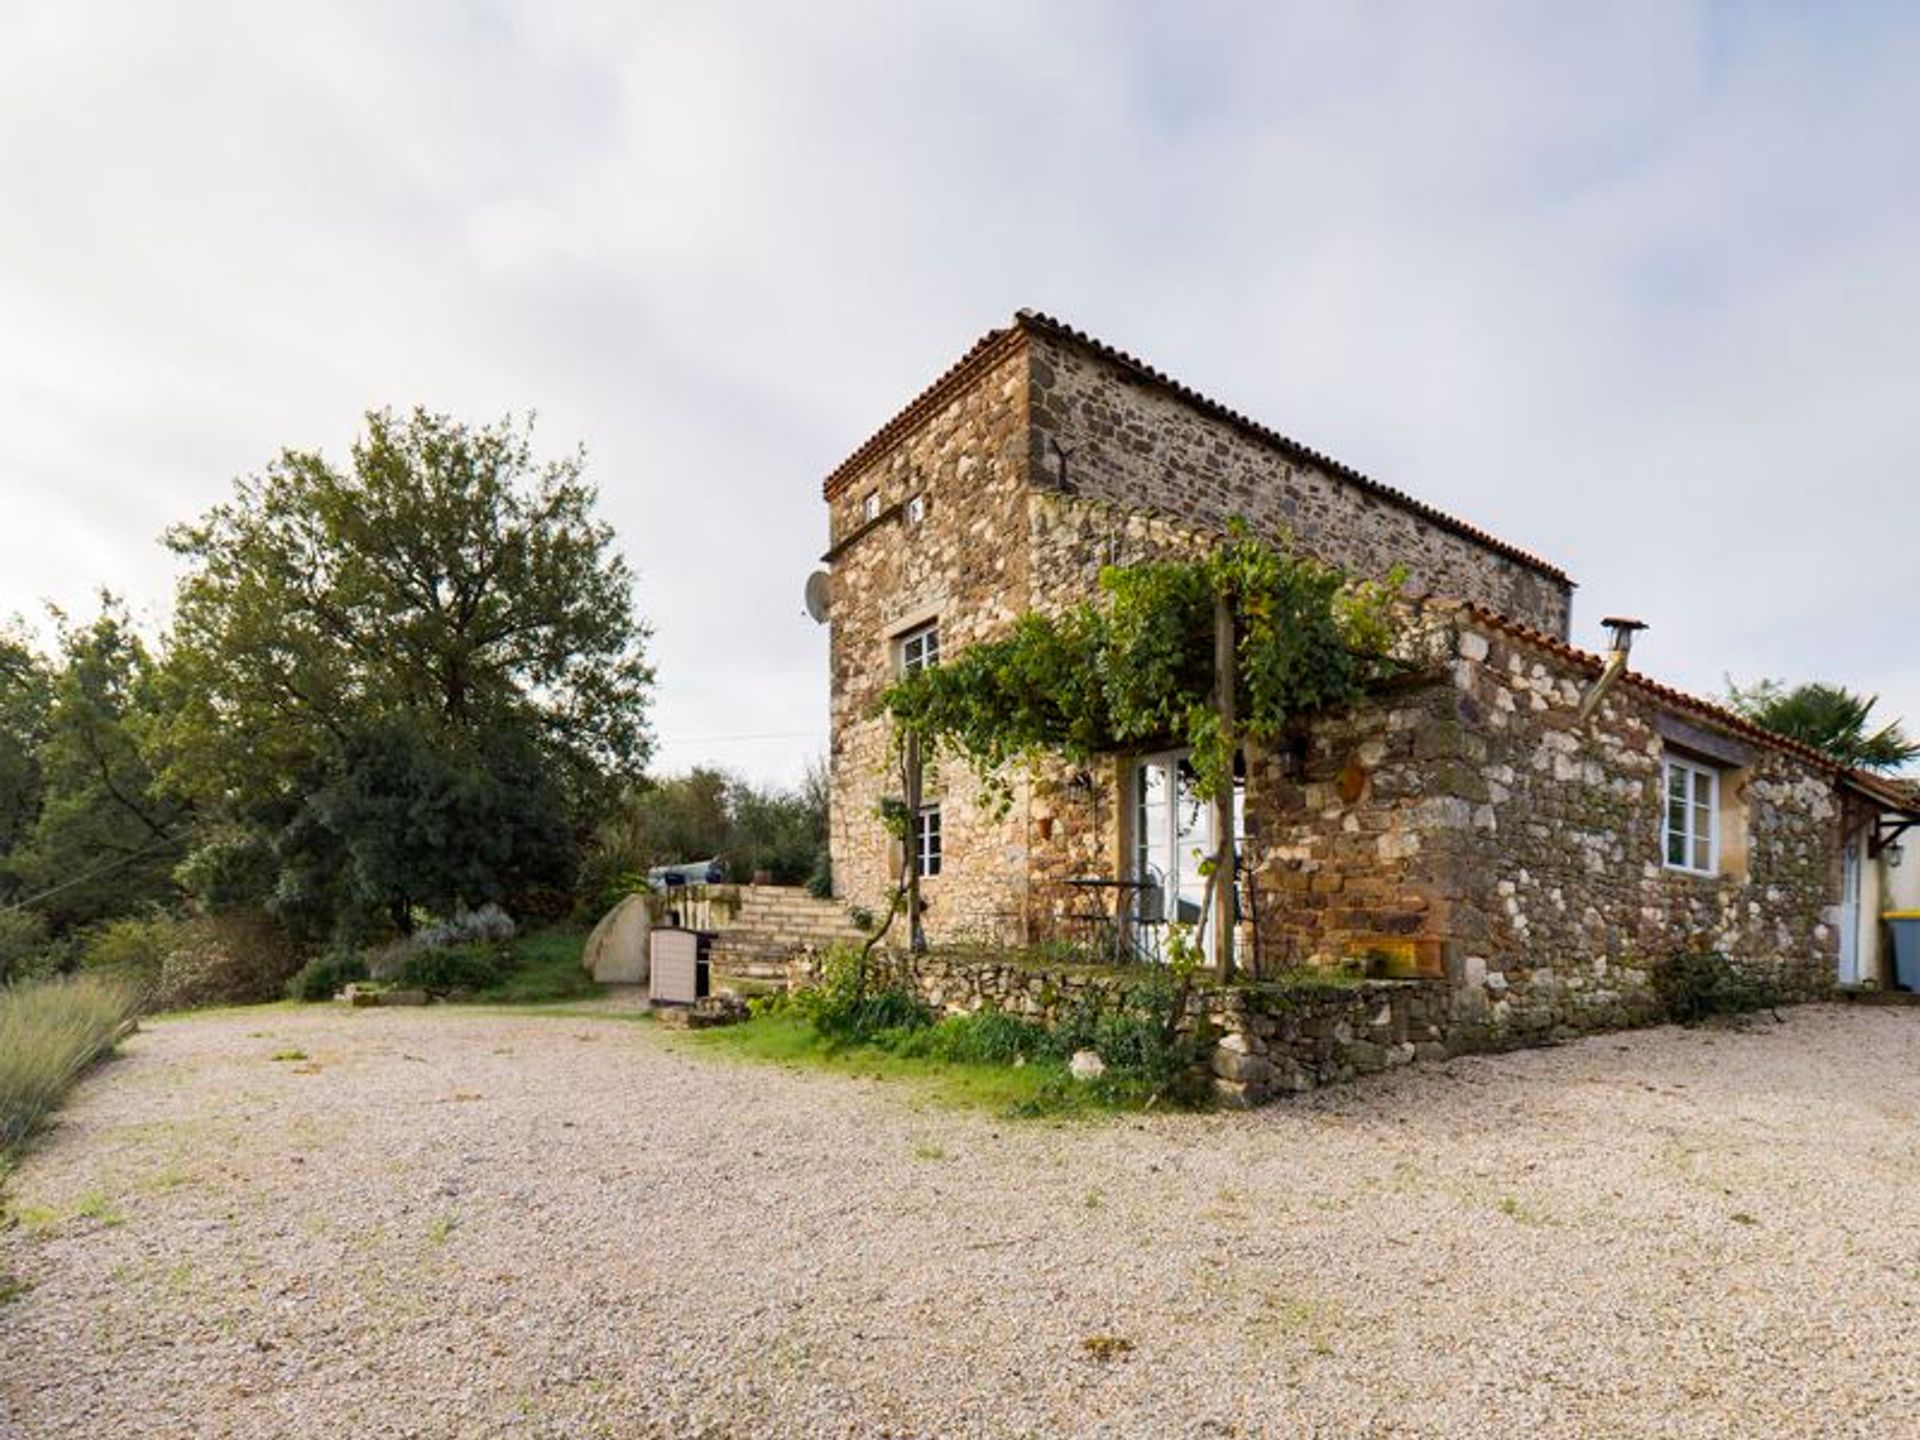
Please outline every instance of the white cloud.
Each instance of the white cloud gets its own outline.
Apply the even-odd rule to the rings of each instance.
[[[98,2],[24,11],[0,23],[0,418],[0,611],[85,599],[103,581],[159,608],[170,582],[158,528],[196,513],[285,444],[343,450],[364,407],[423,403],[480,418],[533,406],[554,449],[583,440],[655,622],[668,764],[708,757],[786,777],[825,739],[825,648],[797,596],[824,538],[818,479],[978,335],[1023,303],[1053,310],[1285,430],[1565,565],[1580,581],[1584,637],[1602,611],[1634,610],[1656,625],[1638,653],[1662,677],[1713,690],[1725,671],[1843,679],[1920,721],[1920,677],[1907,653],[1906,521],[1920,443],[1908,418],[1920,323],[1915,73],[1920,23],[1892,14],[1814,25],[1792,10],[1718,6],[840,5],[147,6]],[[703,737],[799,732],[811,737],[704,744]]]

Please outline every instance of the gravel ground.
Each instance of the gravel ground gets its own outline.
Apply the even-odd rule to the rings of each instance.
[[[1811,1006],[1743,1032],[1647,1032],[1417,1069],[1258,1113],[1047,1126],[932,1108],[899,1086],[719,1061],[631,1021],[442,1011],[239,1011],[154,1025],[84,1087],[9,1187],[21,1223],[0,1236],[0,1264],[31,1287],[0,1307],[0,1434],[23,1437],[328,1436],[1920,1436],[1920,1011]]]

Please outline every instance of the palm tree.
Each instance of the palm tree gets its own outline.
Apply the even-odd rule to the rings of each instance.
[[[1898,719],[1869,731],[1869,717],[1879,697],[1857,695],[1840,686],[1811,681],[1790,688],[1782,680],[1764,679],[1745,689],[1728,681],[1731,708],[1758,725],[1822,751],[1837,762],[1850,767],[1883,772],[1899,770],[1920,755],[1920,743],[1907,738]]]

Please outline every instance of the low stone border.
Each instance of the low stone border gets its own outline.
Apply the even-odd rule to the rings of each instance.
[[[1189,1001],[1190,1024],[1207,1024],[1218,1037],[1208,1061],[1216,1090],[1224,1103],[1247,1106],[1424,1059],[1437,1059],[1452,1054],[1450,992],[1444,981],[1419,979],[1348,982],[1304,976],[1283,981],[1196,986]],[[1041,965],[986,955],[933,951],[922,955],[877,951],[874,961],[888,979],[911,990],[939,1014],[969,1013],[989,1006],[1043,1024],[1054,1025],[1086,998],[1119,995],[1142,978],[1139,970],[1073,964]],[[816,973],[810,958],[790,965],[789,988],[812,984]]]

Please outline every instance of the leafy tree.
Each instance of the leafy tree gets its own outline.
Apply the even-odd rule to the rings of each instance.
[[[39,814],[44,788],[39,751],[45,739],[48,713],[51,705],[52,675],[46,660],[17,628],[0,631],[0,905],[20,890],[8,860],[27,835]]]
[[[36,906],[56,930],[130,913],[178,895],[171,872],[185,850],[188,810],[180,800],[160,795],[143,742],[161,707],[160,666],[136,632],[124,610],[111,596],[104,596],[100,615],[88,625],[73,625],[60,617],[58,664],[47,674],[40,742],[32,757],[41,785],[39,810],[6,865],[22,888],[45,894]]]
[[[354,739],[329,781],[312,794],[279,846],[283,863],[321,887],[333,886],[337,903],[318,912],[382,913],[404,931],[416,906],[440,915],[508,896],[525,902],[541,891],[562,893],[572,878],[573,849],[563,796],[524,733],[509,729],[489,732],[451,753],[406,720],[395,720]]]
[[[590,907],[601,907],[632,888],[647,869],[660,864],[714,857],[724,860],[730,876],[743,881],[764,869],[778,885],[805,882],[821,864],[827,845],[827,781],[824,766],[811,766],[801,786],[792,790],[757,786],[713,767],[696,767],[685,775],[653,780],[630,791],[596,829],[583,885],[583,898]]]
[[[743,880],[765,870],[775,884],[798,884],[807,881],[819,866],[827,846],[828,816],[827,776],[823,764],[810,765],[801,784],[795,789],[773,789],[736,781],[729,787],[730,833],[724,853],[731,874]]]
[[[179,586],[169,677],[175,703],[161,738],[169,789],[198,801],[222,828],[188,871],[228,891],[270,882],[275,909],[317,925],[377,910],[404,924],[411,907],[514,899],[570,869],[573,833],[596,802],[639,775],[647,752],[645,628],[633,611],[633,576],[599,519],[580,455],[536,463],[529,422],[472,427],[419,409],[405,417],[374,411],[344,470],[314,452],[287,451],[261,475],[238,481],[233,498],[167,538],[189,567]]]
[[[1875,771],[1897,771],[1920,755],[1920,744],[1905,735],[1900,721],[1894,720],[1874,728],[1870,717],[1879,697],[1858,695],[1838,685],[1810,681],[1792,687],[1777,679],[1764,679],[1744,688],[1729,681],[1729,702],[1736,711],[1757,724],[1819,750],[1841,765]]]

